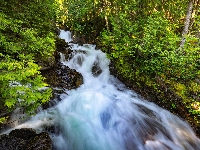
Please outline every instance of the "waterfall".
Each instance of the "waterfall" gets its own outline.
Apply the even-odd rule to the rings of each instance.
[[[71,68],[82,74],[84,82],[79,88],[71,90],[67,90],[60,96],[62,100],[57,103],[57,105],[42,111],[25,123],[16,127],[17,128],[34,128],[39,132],[47,130],[49,133],[53,142],[54,148],[57,150],[196,150],[200,149],[200,140],[198,139],[188,123],[166,110],[163,109],[152,103],[142,99],[133,91],[127,89],[125,85],[109,73],[109,60],[101,50],[97,50],[94,45],[86,44],[82,46],[76,44],[70,43],[69,44],[73,53],[70,60],[65,60],[65,56],[61,54],[61,62]],[[65,38],[66,43],[71,41],[71,32],[66,32],[61,30],[60,38]]]

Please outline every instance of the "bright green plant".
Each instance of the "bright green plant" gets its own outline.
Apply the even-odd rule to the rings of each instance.
[[[0,124],[5,122],[7,119],[6,117],[2,117],[1,119],[0,117]]]

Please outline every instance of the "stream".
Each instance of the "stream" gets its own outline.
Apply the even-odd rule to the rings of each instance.
[[[37,132],[48,131],[52,140],[54,149],[57,150],[200,150],[200,139],[198,139],[188,123],[166,110],[161,108],[153,103],[147,101],[143,99],[133,91],[130,90],[116,78],[110,74],[108,66],[110,62],[105,53],[100,50],[95,49],[95,45],[85,44],[82,46],[75,44],[69,42],[72,41],[70,32],[61,30],[60,37],[64,39],[68,42],[71,49],[73,52],[70,60],[66,60],[64,54],[60,54],[62,63],[82,74],[83,78],[83,83],[79,88],[71,90],[65,90],[65,93],[60,95],[61,100],[54,106],[45,110],[42,110],[28,121],[14,128],[34,128]]]

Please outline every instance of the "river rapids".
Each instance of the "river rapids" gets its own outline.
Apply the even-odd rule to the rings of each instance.
[[[54,132],[49,132],[50,136],[52,140],[54,149],[59,150],[200,150],[200,140],[198,139],[188,123],[166,110],[161,108],[153,103],[144,100],[133,91],[129,90],[126,86],[109,73],[109,60],[104,53],[100,50],[95,49],[95,45],[85,44],[81,46],[77,44],[69,43],[72,41],[70,32],[61,30],[60,37],[70,44],[70,48],[73,52],[70,60],[65,60],[65,56],[61,53],[61,62],[65,65],[73,69],[82,74],[84,83],[78,89],[67,90],[62,94],[60,95],[61,101],[58,101],[56,105],[46,110],[42,110],[28,121],[14,128],[33,128],[37,130],[37,132],[45,131],[49,128],[54,128]]]

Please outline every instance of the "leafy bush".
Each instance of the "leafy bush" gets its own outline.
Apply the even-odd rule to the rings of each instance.
[[[41,104],[46,102],[50,99],[51,95],[51,88],[44,88],[48,86],[45,82],[44,84],[44,79],[39,73],[40,68],[37,64],[38,59],[46,59],[50,56],[52,56],[55,50],[55,35],[54,31],[55,26],[53,24],[56,18],[55,13],[56,4],[54,0],[47,0],[43,1],[37,0],[29,1],[17,0],[9,0],[11,1],[2,0],[0,6],[1,9],[0,14],[0,62],[0,104],[4,105],[8,108],[9,112],[17,107],[24,107],[29,114],[34,113],[35,109]]]

